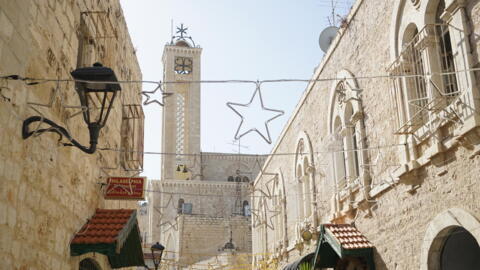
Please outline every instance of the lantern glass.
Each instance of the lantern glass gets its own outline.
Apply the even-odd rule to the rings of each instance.
[[[72,72],[72,76],[76,79],[76,89],[79,96],[80,102],[83,109],[83,117],[88,126],[93,126],[100,128],[104,126],[110,113],[117,91],[121,90],[120,86],[117,82],[117,79],[113,70],[107,67],[103,67],[100,63],[95,63],[93,67],[79,68]]]
[[[83,113],[84,114],[84,118],[87,124],[95,124],[101,127],[104,126],[111,110],[117,91],[103,91],[86,88],[83,92],[84,96],[85,104],[81,104],[85,109]]]

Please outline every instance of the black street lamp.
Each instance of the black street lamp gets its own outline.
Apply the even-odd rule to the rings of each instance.
[[[75,146],[87,153],[91,154],[95,152],[100,131],[104,126],[107,120],[117,93],[121,88],[117,81],[114,71],[107,67],[103,67],[101,63],[96,63],[91,67],[79,68],[70,73],[75,80],[75,88],[79,97],[84,120],[88,126],[90,137],[90,146],[88,147],[82,145],[77,141],[71,137],[67,130],[50,120],[39,116],[33,116],[26,119],[23,124],[22,131],[22,138],[26,139],[36,133],[51,132],[58,133],[61,137],[65,136],[71,143],[64,144],[64,146]],[[34,122],[42,122],[50,125],[50,128],[40,129],[33,131],[29,131],[29,125]]]
[[[158,270],[158,266],[160,265],[161,260],[165,247],[157,242],[155,244],[151,246],[152,260],[154,264],[155,268],[155,270]]]

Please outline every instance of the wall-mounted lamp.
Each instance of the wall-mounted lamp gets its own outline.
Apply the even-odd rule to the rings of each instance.
[[[152,259],[155,267],[155,270],[158,270],[159,264],[160,266],[162,256],[165,249],[165,247],[157,242],[155,243],[157,244],[152,245],[151,248]]]
[[[84,120],[88,126],[90,137],[90,146],[88,147],[82,145],[77,141],[71,137],[67,130],[48,119],[38,116],[33,116],[26,119],[23,124],[22,129],[22,138],[26,139],[36,133],[53,132],[65,137],[72,143],[64,144],[66,146],[75,146],[86,153],[91,154],[95,152],[100,130],[104,127],[109,115],[115,98],[117,94],[121,89],[120,85],[117,83],[117,79],[113,70],[107,67],[103,67],[101,63],[96,63],[91,67],[79,68],[70,73],[75,80],[75,88],[78,94],[82,108]],[[33,131],[29,131],[29,125],[34,122],[42,122],[51,126],[51,128],[41,129]]]

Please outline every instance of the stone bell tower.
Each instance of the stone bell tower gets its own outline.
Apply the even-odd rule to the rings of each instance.
[[[199,153],[200,155],[200,121],[201,85],[196,81],[200,81],[201,67],[200,63],[202,49],[196,46],[191,37],[186,35],[186,29],[182,24],[177,30],[176,34],[169,44],[165,45],[162,59],[164,70],[164,90],[167,95],[164,101],[163,122],[162,152],[169,153],[178,153],[170,155],[164,155],[162,161],[162,179],[170,179],[187,180],[193,177],[192,172],[195,172],[200,167]]]

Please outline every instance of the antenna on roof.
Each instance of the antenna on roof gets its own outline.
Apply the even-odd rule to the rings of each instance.
[[[173,31],[173,19],[171,19],[171,37],[173,37],[174,36]]]

